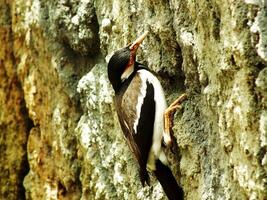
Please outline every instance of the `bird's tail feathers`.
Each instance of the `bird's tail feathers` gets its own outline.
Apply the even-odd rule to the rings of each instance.
[[[157,160],[156,164],[156,168],[155,175],[160,183],[169,200],[182,200],[184,199],[183,195],[184,196],[183,190],[178,184],[171,171],[169,167],[165,165],[159,160]]]
[[[150,180],[148,172],[146,169],[147,168],[142,168],[144,169],[140,169],[139,174],[141,182],[143,187],[145,186],[145,182],[149,187],[150,185]]]

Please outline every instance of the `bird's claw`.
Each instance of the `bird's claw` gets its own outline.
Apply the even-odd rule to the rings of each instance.
[[[180,108],[181,108],[181,103],[188,98],[186,94],[183,94],[178,98],[165,110],[164,117],[164,121],[165,131],[163,135],[163,142],[166,147],[170,148],[173,153],[175,153],[175,150],[177,150],[174,144],[175,137],[174,139],[172,128],[174,124],[173,121],[174,115],[177,109]]]

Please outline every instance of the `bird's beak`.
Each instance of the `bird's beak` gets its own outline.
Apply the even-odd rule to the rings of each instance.
[[[129,48],[130,48],[131,52],[134,52],[135,53],[138,48],[147,35],[148,33],[148,31],[147,31],[144,33],[139,37],[131,44]]]

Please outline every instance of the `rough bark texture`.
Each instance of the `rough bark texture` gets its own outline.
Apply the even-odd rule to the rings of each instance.
[[[185,191],[186,199],[239,199],[262,200],[267,199],[267,32],[267,3],[263,0],[207,0],[190,1],[162,0],[158,1],[146,0],[113,1],[109,0],[25,0],[0,0],[0,185],[0,199],[166,199],[158,182],[153,177],[151,187],[142,188],[138,177],[137,166],[123,138],[114,109],[112,89],[107,79],[107,61],[114,50],[122,47],[146,30],[150,32],[138,54],[138,60],[147,65],[157,73],[164,87],[169,102],[184,92],[188,94],[189,98],[175,117],[174,131],[179,147],[179,152],[173,155],[169,152],[170,162],[177,179]]]

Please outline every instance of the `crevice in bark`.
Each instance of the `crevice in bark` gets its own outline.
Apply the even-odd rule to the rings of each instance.
[[[8,61],[1,63],[2,77],[5,81],[3,85],[0,89],[7,93],[5,94],[6,108],[6,112],[9,113],[12,123],[7,123],[8,118],[0,122],[6,124],[4,129],[0,128],[0,130],[6,130],[1,133],[4,140],[2,140],[4,144],[1,152],[4,158],[10,158],[9,148],[5,145],[10,145],[10,150],[14,148],[15,151],[17,147],[17,153],[19,157],[13,159],[17,161],[10,162],[9,160],[4,161],[10,166],[7,172],[7,177],[0,177],[9,179],[8,185],[10,184],[4,193],[0,194],[9,199],[17,198],[22,200],[26,199],[25,190],[23,183],[24,178],[28,174],[29,170],[29,165],[27,157],[27,144],[28,136],[30,131],[33,126],[33,121],[30,119],[26,104],[24,97],[24,92],[20,81],[17,75],[16,69],[17,65],[16,60],[14,53],[14,41],[13,32],[11,24],[13,15],[12,14],[11,3],[7,3],[3,5],[0,9],[4,11],[2,16],[0,16],[1,20],[3,17],[4,33],[6,37],[4,37],[6,43],[3,48],[4,48],[6,52],[5,59]],[[14,169],[16,173],[16,180],[10,179],[11,175],[13,178]],[[9,59],[11,65],[7,65]]]
[[[26,137],[27,137],[26,142],[23,146],[25,153],[23,156],[19,172],[18,171],[19,188],[18,195],[18,199],[22,199],[22,200],[26,199],[26,191],[23,185],[23,183],[24,179],[29,172],[30,170],[27,153],[27,143],[29,135],[31,130],[34,126],[34,122],[33,121],[30,117],[29,114],[27,106],[26,108],[26,103],[24,97],[24,92],[21,86],[21,84],[18,80],[17,85],[17,86],[21,91],[23,99],[22,98],[21,104],[20,113],[24,118]]]

